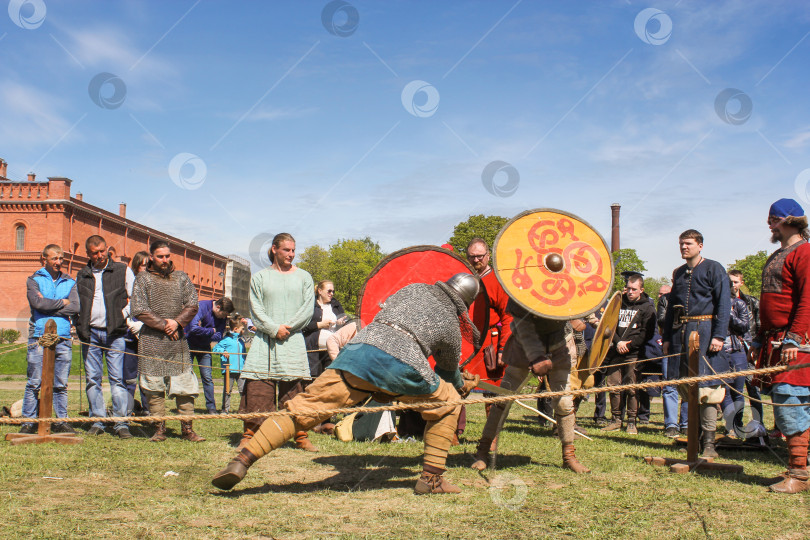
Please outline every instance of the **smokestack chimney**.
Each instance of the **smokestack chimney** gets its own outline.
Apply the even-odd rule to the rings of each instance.
[[[1,158],[0,159],[0,177],[6,178],[7,174],[7,162]]]
[[[621,204],[615,203],[611,205],[612,220],[611,237],[611,251],[615,253],[620,250],[620,212]]]
[[[119,206],[119,216],[123,218],[126,218],[126,204],[124,203],[120,203]]]
[[[83,200],[83,196],[81,192],[77,192],[75,198],[77,199],[75,200],[81,201]]]
[[[28,176],[28,181],[30,182],[34,182],[35,180],[36,175],[34,173],[30,172],[29,172],[27,176]]]

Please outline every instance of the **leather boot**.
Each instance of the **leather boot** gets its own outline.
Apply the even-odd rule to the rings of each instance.
[[[240,451],[246,447],[255,434],[253,430],[249,429],[246,429],[237,447],[237,451]]]
[[[150,393],[145,395],[147,396],[150,413],[155,416],[165,416],[165,397],[161,394],[154,394]],[[153,442],[161,442],[167,440],[165,420],[156,424],[156,431],[150,439]]]
[[[442,476],[445,471],[428,465],[425,465],[421,475],[415,486],[414,491],[417,494],[431,494],[454,493],[459,493],[462,491],[459,488],[451,483]]]
[[[810,472],[806,469],[788,469],[786,477],[781,481],[768,487],[769,491],[780,493],[793,494],[805,491],[810,490]]]
[[[581,464],[577,459],[575,455],[575,449],[574,444],[562,444],[563,467],[568,469],[577,474],[590,473],[590,469]]]
[[[188,441],[193,442],[201,442],[207,440],[200,436],[193,431],[191,421],[181,421],[181,438]]]
[[[150,439],[151,442],[162,442],[167,439],[166,430],[166,425],[165,421],[163,422],[156,423],[156,431]]]
[[[703,452],[701,453],[701,457],[708,458],[715,458],[719,457],[715,447],[715,431],[703,431],[702,438],[703,448]]]
[[[212,485],[223,490],[230,490],[244,478],[248,469],[258,458],[245,448],[235,456],[223,470],[216,474],[212,480]]]
[[[475,460],[471,467],[473,469],[481,471],[486,469],[490,454],[492,443],[493,445],[493,440],[487,438],[483,438],[479,441],[475,455]]]
[[[309,439],[306,431],[298,431],[295,435],[294,440],[296,448],[311,452],[318,452],[318,448],[312,444]]]

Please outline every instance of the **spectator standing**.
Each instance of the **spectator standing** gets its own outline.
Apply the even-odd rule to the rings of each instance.
[[[60,339],[55,346],[55,356],[53,390],[53,409],[57,418],[67,418],[67,391],[68,377],[72,361],[72,347],[70,318],[79,312],[79,296],[73,279],[61,272],[64,256],[62,248],[55,244],[48,244],[41,253],[41,262],[44,266],[27,279],[27,297],[31,310],[31,317],[29,323],[27,359],[27,380],[24,391],[22,416],[32,418],[37,417],[39,408],[39,395],[42,375],[43,347],[37,342],[44,332],[45,325],[50,319],[55,321],[58,335]],[[57,433],[75,433],[72,427],[62,421],[51,424],[51,431]],[[37,432],[36,424],[27,423],[22,425],[20,433],[33,434]]]
[[[124,378],[129,396],[128,401],[127,415],[131,414],[135,408],[135,392],[138,387],[138,335],[143,323],[132,317],[130,303],[124,310],[126,318],[127,330],[124,339],[125,343],[124,360]],[[145,270],[150,257],[148,251],[138,251],[132,258],[130,266],[134,276]],[[141,406],[140,413],[149,413],[147,400],[145,394],[140,391]]]
[[[143,323],[139,338],[139,381],[143,392],[148,396],[150,414],[165,416],[165,397],[174,398],[180,415],[194,415],[194,401],[199,392],[198,382],[192,368],[188,345],[184,332],[198,310],[198,296],[193,284],[187,274],[174,268],[168,243],[158,239],[150,244],[150,260],[145,271],[138,274],[135,282],[131,304],[131,314]],[[191,421],[181,421],[181,437],[194,443],[206,440],[194,432]],[[165,421],[159,423],[151,441],[158,443],[167,439]]]
[[[127,330],[126,319],[124,312],[132,292],[135,275],[126,265],[108,258],[108,249],[105,239],[97,234],[86,238],[85,247],[89,263],[77,272],[76,285],[80,300],[80,310],[76,320],[77,335],[82,342],[81,351],[85,368],[86,388],[90,416],[106,417],[106,407],[102,387],[105,359],[112,402],[112,412],[114,416],[127,416],[129,400],[124,374],[125,335]],[[113,427],[114,433],[121,439],[133,438],[126,422],[117,422]],[[89,428],[88,435],[100,435],[104,433],[104,423],[96,422]]]
[[[665,435],[670,438],[676,438],[682,433],[686,433],[688,417],[688,404],[686,400],[682,400],[679,408],[679,395],[674,385],[669,385],[661,388],[664,415]],[[663,330],[669,298],[671,291],[671,286],[663,284],[659,290],[657,309],[657,321],[659,329],[659,333],[663,334]],[[661,335],[662,347],[661,352],[664,357],[661,359],[662,373],[662,379],[668,379],[668,366],[677,360],[674,356],[667,358],[663,350],[663,335]],[[677,332],[680,328],[679,321],[673,321],[673,332]]]
[[[268,255],[272,265],[252,275],[250,289],[250,303],[253,323],[257,330],[243,367],[242,376],[245,380],[244,389],[240,402],[239,413],[275,411],[303,390],[303,382],[310,374],[305,342],[302,331],[312,318],[314,298],[314,284],[309,273],[293,264],[295,253],[295,240],[289,233],[280,233],[274,237]],[[239,447],[245,447],[264,421],[260,419],[244,421],[244,435]],[[296,447],[309,451],[318,451],[308,438],[306,431],[302,430],[295,433]]]
[[[212,365],[211,344],[222,339],[226,326],[228,316],[234,309],[232,299],[224,297],[215,301],[205,300],[199,301],[198,311],[190,324],[186,333],[192,359],[192,365],[196,360],[199,370],[208,414],[216,414],[217,412],[212,374]]]
[[[699,376],[723,371],[727,364],[721,352],[727,334],[730,309],[730,296],[728,278],[722,264],[702,257],[703,237],[697,230],[689,229],[679,236],[680,256],[687,262],[674,271],[663,331],[663,354],[668,355],[670,351],[681,356],[669,359],[667,378],[676,379],[688,374],[689,339],[692,332],[697,332],[699,336]],[[723,399],[725,390],[717,379],[699,383],[700,416],[702,435],[703,457],[718,457],[715,448],[717,406]],[[675,329],[676,323],[680,323],[680,330]]]
[[[629,276],[622,298],[618,327],[612,338],[612,342],[607,359],[606,381],[608,386],[635,384],[637,376],[637,361],[644,345],[653,337],[656,322],[655,311],[643,287],[644,281],[640,274]],[[636,420],[638,409],[638,403],[636,391],[610,392],[612,420],[603,430],[610,431],[622,429],[622,397],[627,399],[627,433],[632,435],[637,434]]]
[[[747,352],[751,340],[750,329],[750,315],[746,302],[735,295],[733,280],[730,279],[731,305],[728,334],[724,342],[723,351],[727,358],[728,364],[726,371],[741,371],[748,368]],[[734,426],[741,427],[744,413],[744,398],[743,391],[746,381],[746,377],[738,377],[724,382],[728,385],[721,407],[729,434],[734,432]],[[761,414],[755,420],[762,422]]]
[[[245,343],[242,336],[246,329],[245,320],[238,316],[228,318],[228,330],[225,336],[213,347],[213,352],[220,354],[220,364],[222,368],[222,375],[229,374],[229,381],[226,386],[223,381],[222,405],[221,413],[226,414],[230,412],[231,394],[235,383],[241,396],[243,392],[245,382],[240,377],[246,351]]]

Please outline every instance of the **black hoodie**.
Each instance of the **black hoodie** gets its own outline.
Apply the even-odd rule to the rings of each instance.
[[[618,326],[612,341],[614,346],[621,341],[630,341],[629,351],[624,357],[637,357],[641,349],[653,336],[655,330],[656,320],[655,309],[647,293],[642,293],[638,300],[631,302],[625,293],[623,294]],[[614,350],[614,354],[620,354]]]

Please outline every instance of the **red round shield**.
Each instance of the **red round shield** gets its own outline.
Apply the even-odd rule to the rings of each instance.
[[[445,281],[457,273],[469,273],[475,276],[475,271],[467,261],[452,251],[437,246],[421,245],[402,249],[391,254],[381,261],[368,277],[358,296],[358,314],[364,326],[371,322],[387,298],[405,286],[415,283],[425,283],[432,284],[438,281]],[[462,364],[478,352],[472,343],[462,339]],[[486,309],[489,310],[487,294],[479,294],[475,306],[479,302],[486,302]],[[479,328],[483,333],[486,329]]]

